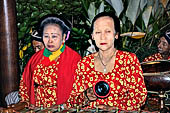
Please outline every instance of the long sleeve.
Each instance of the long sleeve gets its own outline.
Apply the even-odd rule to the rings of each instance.
[[[123,106],[123,108],[127,109],[128,110],[136,109],[134,110],[136,110],[140,108],[144,103],[146,99],[147,93],[147,92],[144,81],[143,73],[139,62],[136,56],[137,55],[131,54],[127,60],[126,59],[127,63],[126,70],[125,72],[127,76],[126,77],[126,85],[127,89],[128,89],[126,94],[127,94],[121,102]]]
[[[80,69],[81,65],[80,67],[80,63],[79,61],[77,68],[75,72],[74,80],[75,80],[73,84],[73,89],[70,95],[70,98],[69,98],[67,103],[66,103],[69,108],[71,107],[75,107],[79,105],[82,105],[84,101],[84,95],[83,91],[85,90],[85,87],[82,87],[86,85],[83,83],[83,78],[86,78],[82,76],[81,77]]]
[[[28,92],[27,88],[24,82],[23,83],[23,78],[21,78],[20,83],[19,90],[19,94],[21,97],[21,101],[29,101]]]

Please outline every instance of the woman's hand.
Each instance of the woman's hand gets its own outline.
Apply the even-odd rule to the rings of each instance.
[[[88,89],[84,91],[85,97],[85,101],[91,101],[89,102],[97,100],[97,98],[93,91],[93,87],[92,87],[88,88]]]
[[[106,105],[98,105],[98,107],[97,105],[98,109],[102,109],[103,110],[108,111],[117,110],[115,109],[117,108]]]
[[[19,111],[25,108],[26,107],[28,107],[28,103],[26,102],[19,102],[19,103],[11,105],[6,108],[10,109],[13,109],[15,111]]]

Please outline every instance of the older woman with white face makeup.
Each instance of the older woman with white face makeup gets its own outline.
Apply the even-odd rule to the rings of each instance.
[[[49,107],[62,104],[66,102],[71,92],[74,78],[74,72],[76,68],[77,64],[77,62],[81,59],[80,55],[73,50],[67,46],[65,44],[66,38],[68,38],[70,33],[70,28],[65,24],[63,20],[54,16],[51,16],[46,18],[41,22],[40,27],[40,32],[45,48],[34,54],[29,61],[25,68],[20,82],[20,86],[19,93],[21,97],[21,101],[27,101],[30,105],[38,107]]]
[[[116,41],[118,40],[120,31],[120,26],[118,18],[112,13],[102,12],[95,16],[92,22],[92,38],[95,42],[96,46],[98,47],[99,51],[85,57],[78,63],[78,67],[76,70],[76,74],[74,86],[71,96],[69,100],[73,102],[68,103],[68,106],[74,107],[74,105],[81,106],[92,109],[96,107],[102,109],[109,110],[117,108],[121,110],[139,110],[141,106],[145,103],[147,92],[144,81],[143,74],[139,61],[135,54],[128,52],[119,50],[115,48]],[[103,86],[101,85],[96,86],[99,82],[104,84]]]

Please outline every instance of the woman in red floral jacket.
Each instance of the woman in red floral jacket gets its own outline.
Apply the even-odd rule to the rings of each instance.
[[[102,108],[113,108],[111,109],[117,108],[123,110],[139,110],[141,106],[145,103],[147,92],[144,81],[143,74],[139,61],[135,54],[115,49],[114,41],[118,39],[119,35],[120,26],[118,18],[113,14],[115,13],[110,13],[102,12],[95,17],[92,22],[92,38],[95,42],[99,50],[98,52],[92,54],[85,57],[78,63],[78,67],[76,70],[75,82],[73,85],[73,90],[69,100],[67,106],[71,107],[78,106],[87,106],[84,108],[97,108],[95,107]],[[99,81],[105,81],[109,84],[110,88],[110,93],[108,97],[102,98],[97,98],[92,87]]]
[[[27,64],[25,68],[20,82],[20,86],[19,93],[21,97],[22,101],[28,101],[31,105],[39,107],[41,106],[46,107],[50,107],[54,105],[57,105],[65,103],[69,97],[69,96],[71,92],[74,78],[74,74],[77,64],[77,62],[81,59],[80,55],[64,44],[66,40],[69,36],[70,30],[68,26],[64,23],[64,21],[59,18],[52,16],[46,18],[41,22],[40,27],[41,33],[45,47],[46,48],[34,54],[31,58]]]

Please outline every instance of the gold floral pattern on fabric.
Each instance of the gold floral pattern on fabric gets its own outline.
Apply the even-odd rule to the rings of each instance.
[[[157,53],[152,55],[148,57],[147,57],[142,61],[144,62],[151,61],[162,60],[162,57],[160,53]],[[170,56],[169,55],[168,60],[170,60]]]
[[[51,107],[51,106],[56,104],[57,100],[57,82],[58,74],[57,76],[58,66],[56,65],[60,64],[57,62],[55,62],[49,65],[45,65],[41,63],[39,63],[36,67],[34,71],[33,78],[35,86],[34,84],[35,97],[36,105],[36,106],[41,107],[43,104],[43,107]],[[20,89],[21,91],[19,92],[23,95],[21,96],[23,101],[28,100],[27,88],[23,82],[22,80],[20,86],[21,87]]]
[[[25,85],[23,81],[23,78],[21,78],[20,82],[20,86],[19,90],[20,96],[22,101],[29,101],[29,98],[27,94],[28,94],[27,86],[26,88]]]
[[[98,104],[102,104],[114,107],[118,107],[119,109],[126,110],[138,110],[140,106],[142,106],[143,105],[146,98],[147,92],[144,81],[143,74],[140,64],[135,54],[118,50],[116,57],[114,68],[113,70],[105,74],[101,72],[95,71],[94,66],[94,54],[85,57],[78,63],[78,67],[76,71],[75,82],[73,86],[73,90],[70,97],[69,102],[72,103],[67,105],[70,107],[76,105],[75,103],[79,100],[83,100],[83,96],[81,96],[83,91],[90,87],[92,87],[96,82],[100,80],[104,80],[109,83],[111,90],[110,96],[104,99],[99,99],[98,98],[96,102],[91,102],[90,104],[90,108],[94,107]],[[82,98],[75,98],[77,97],[82,97]]]

